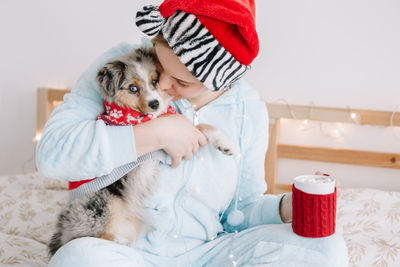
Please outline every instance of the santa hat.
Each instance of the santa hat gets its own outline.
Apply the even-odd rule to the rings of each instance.
[[[215,90],[222,90],[236,81],[250,68],[250,64],[257,55],[259,50],[259,44],[255,24],[255,9],[254,0],[166,0],[159,6],[146,6],[136,14],[136,23],[140,30],[151,37],[161,33],[180,60],[197,79],[210,89]]]

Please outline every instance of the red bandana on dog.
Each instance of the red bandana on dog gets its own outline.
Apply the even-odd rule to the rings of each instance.
[[[107,125],[136,125],[140,123],[148,121],[154,118],[154,114],[145,115],[137,111],[127,107],[120,106],[115,103],[111,103],[104,101],[105,113],[98,116],[98,119],[104,120]],[[160,115],[165,115],[178,114],[170,105],[166,112]]]
[[[135,110],[131,109],[127,107],[122,107],[114,103],[111,103],[104,101],[105,113],[98,116],[98,120],[103,120],[108,125],[118,125],[122,126],[127,125],[136,125],[140,123],[148,121],[154,118],[154,114],[145,115]],[[75,189],[81,185],[89,182],[95,179],[94,177],[93,179],[84,180],[78,181],[69,181],[69,190]],[[169,106],[166,112],[165,112],[160,115],[166,115],[177,114],[176,110],[171,106]]]

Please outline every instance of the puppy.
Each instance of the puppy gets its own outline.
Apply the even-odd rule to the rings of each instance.
[[[132,244],[139,235],[144,218],[144,199],[151,194],[152,190],[156,184],[159,162],[154,160],[148,160],[137,167],[114,183],[92,194],[86,195],[70,202],[59,214],[55,232],[52,237],[48,248],[50,257],[62,246],[73,239],[81,237],[98,237],[126,245]],[[111,59],[98,71],[97,78],[103,100],[107,103],[140,112],[140,119],[127,116],[124,123],[133,121],[140,122],[153,118],[165,113],[169,108],[171,97],[158,87],[158,80],[159,74],[156,70],[155,64],[156,58],[153,49],[148,47],[140,47],[123,56]],[[225,136],[212,126],[203,124],[196,127],[207,137],[209,143],[224,154],[231,155],[235,153],[233,147]],[[110,124],[117,116],[100,115],[99,118],[105,119],[101,116],[109,116],[104,120]],[[107,105],[106,111],[111,112]]]

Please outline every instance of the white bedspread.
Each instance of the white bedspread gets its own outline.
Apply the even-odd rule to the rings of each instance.
[[[338,202],[336,231],[343,234],[348,247],[350,266],[369,267],[369,266],[390,267],[400,267],[400,192],[388,192],[371,189],[343,189]]]
[[[66,202],[68,198],[67,184],[57,180],[43,178],[37,172],[32,174],[8,176],[0,177],[0,266],[47,266],[48,260],[46,245],[52,234],[58,213]]]
[[[0,266],[46,266],[48,261],[46,245],[52,234],[58,212],[68,199],[67,183],[42,177],[37,173],[22,175],[16,175],[0,177]],[[337,222],[337,231],[343,234],[348,245],[350,261],[350,266],[368,267],[369,266],[396,267],[400,266],[400,192],[387,192],[370,189],[342,189],[342,193],[338,201]]]

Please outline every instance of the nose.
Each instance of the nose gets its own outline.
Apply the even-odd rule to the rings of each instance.
[[[157,100],[153,100],[148,103],[149,107],[153,109],[154,110],[156,110],[159,106],[159,101]]]
[[[159,78],[158,85],[159,83],[159,88],[163,90],[169,90],[172,86],[172,81],[170,76],[163,71],[163,72],[160,73]]]

